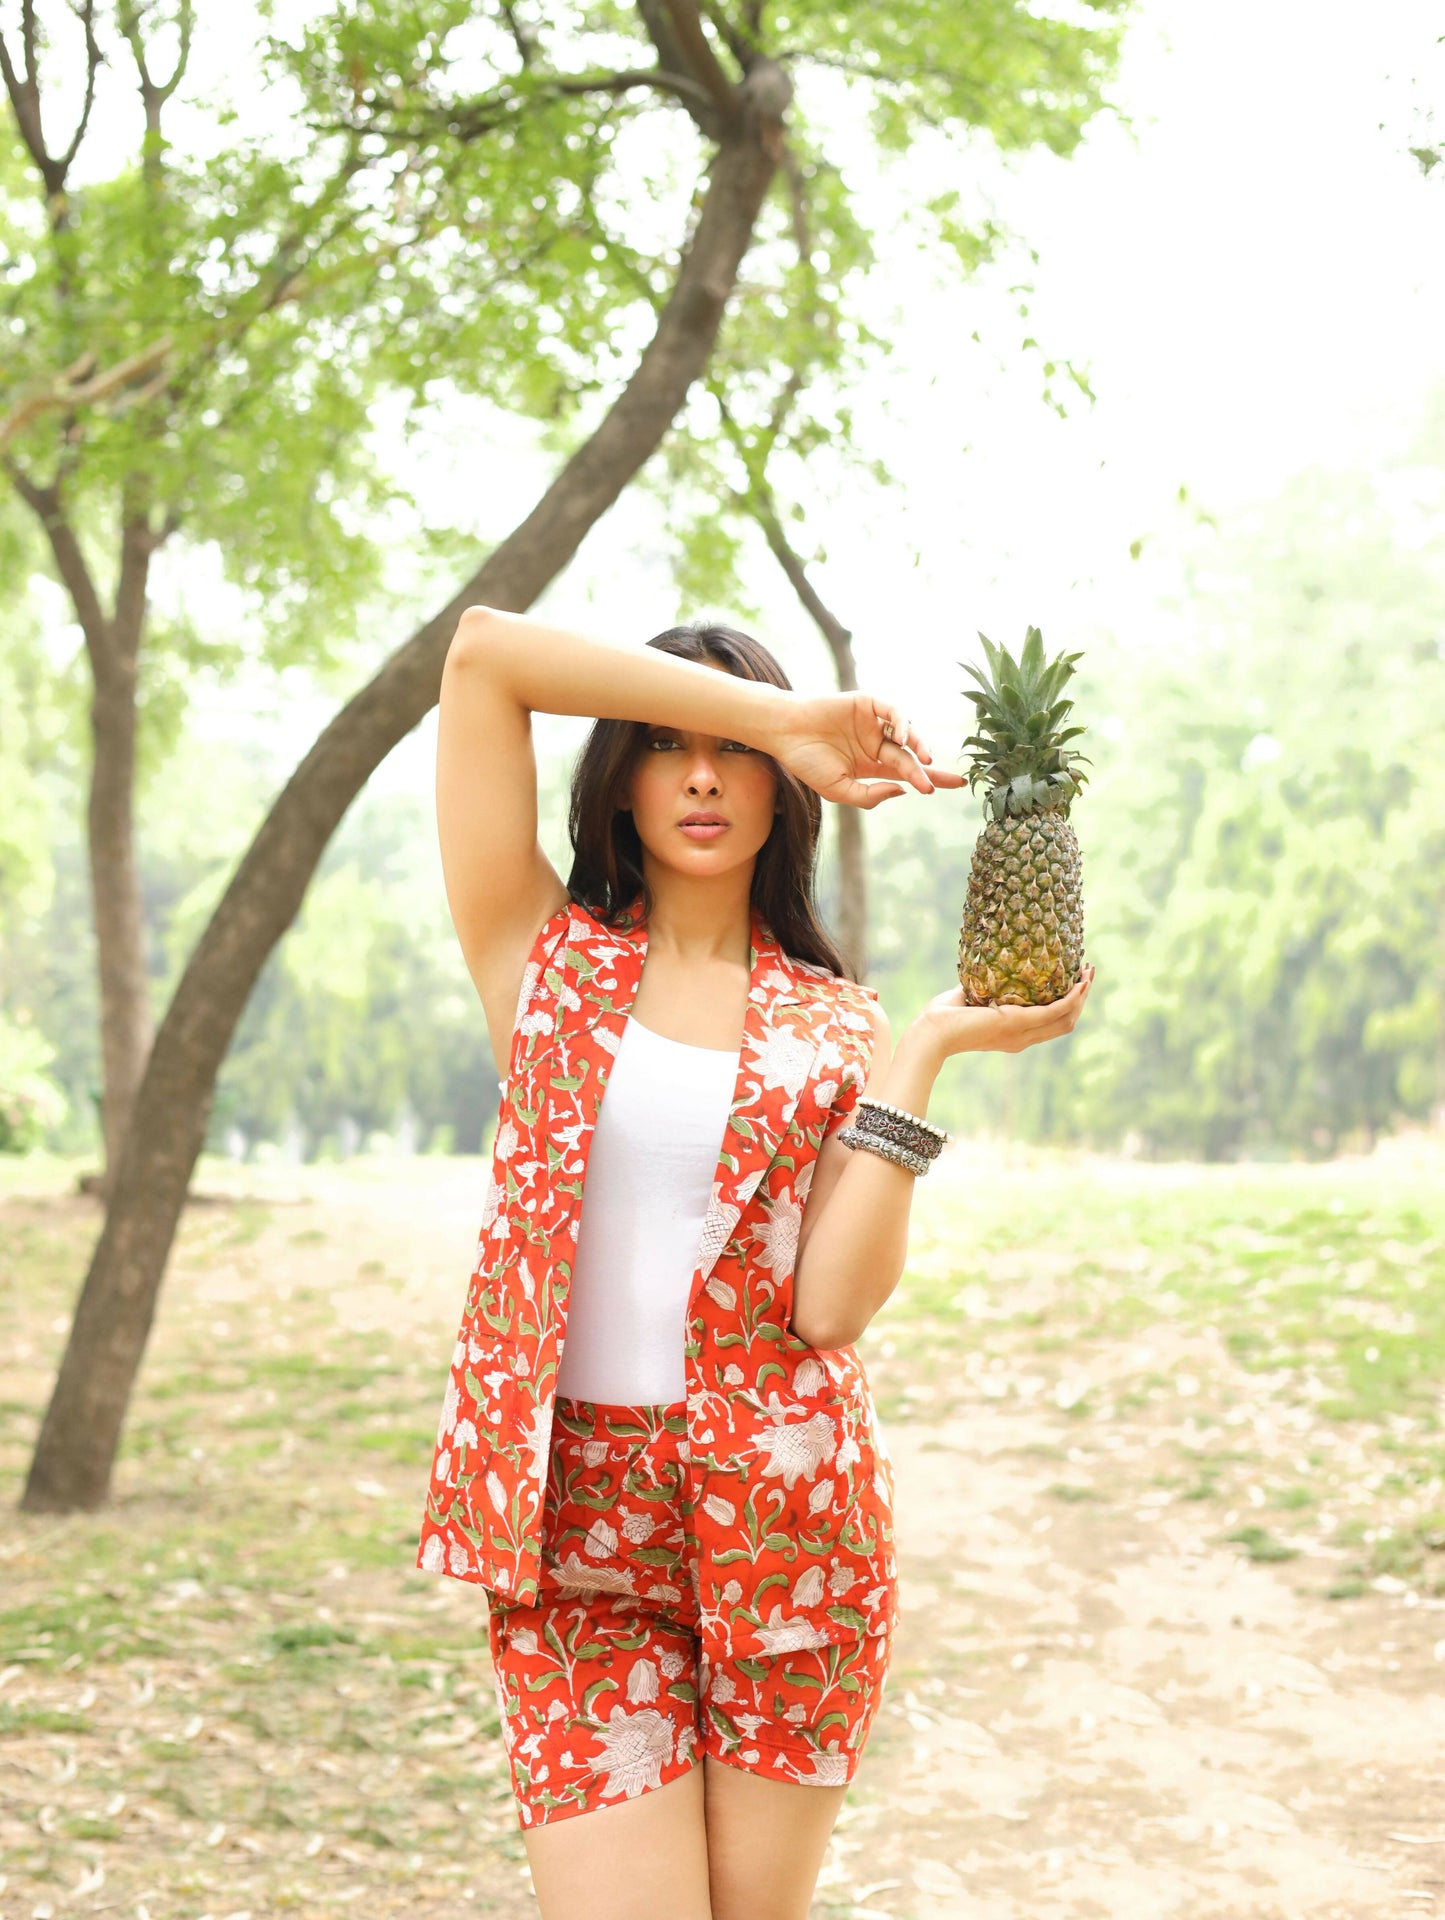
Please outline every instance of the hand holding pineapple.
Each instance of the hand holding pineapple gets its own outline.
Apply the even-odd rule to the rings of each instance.
[[[930,1052],[937,1060],[970,1051],[1000,1051],[1013,1053],[1072,1032],[1088,996],[1094,976],[1094,966],[1085,963],[1077,981],[1059,1000],[1035,1006],[1006,1003],[988,1007],[968,1004],[965,987],[957,986],[936,995],[926,1003],[914,1023],[927,1038]]]

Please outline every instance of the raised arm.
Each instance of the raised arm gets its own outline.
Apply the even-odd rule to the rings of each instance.
[[[538,928],[567,900],[566,887],[538,841],[536,775],[530,720],[533,711],[642,721],[734,738],[769,754],[827,798],[868,808],[905,791],[904,781],[924,791],[963,783],[961,774],[925,771],[926,751],[895,705],[862,692],[810,696],[751,681],[645,646],[617,644],[500,611],[475,607],[463,614],[446,659],[440,697],[437,778],[438,827],[448,903],[469,970],[483,1000],[498,1066],[505,1065],[523,966]],[[882,738],[883,722],[892,721],[897,739]]]

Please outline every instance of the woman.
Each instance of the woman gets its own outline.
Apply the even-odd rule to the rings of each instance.
[[[800,696],[763,645],[725,626],[677,627],[637,650],[479,607],[463,614],[443,672],[438,748],[438,817],[448,901],[505,1079],[483,1227],[438,1433],[417,1565],[482,1586],[512,1786],[542,1915],[595,1920],[805,1920],[828,1839],[880,1701],[898,1611],[890,1465],[854,1344],[893,1290],[904,1265],[912,1185],[946,1138],[923,1117],[943,1059],[978,1047],[1014,1051],[1074,1028],[1090,979],[1050,1008],[967,1009],[957,986],[936,995],[893,1047],[876,992],[848,979],[811,899],[822,797],[869,809],[906,792],[958,788],[894,705],[861,692]],[[596,716],[572,783],[572,869],[565,886],[538,843],[531,711]]]

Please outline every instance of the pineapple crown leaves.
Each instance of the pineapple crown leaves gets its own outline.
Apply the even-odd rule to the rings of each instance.
[[[966,662],[958,662],[979,684],[965,693],[975,703],[978,731],[965,739],[965,749],[972,749],[969,788],[987,785],[986,810],[995,819],[1047,811],[1067,814],[1071,803],[1088,780],[1081,767],[1092,763],[1067,745],[1086,731],[1082,726],[1061,727],[1074,702],[1059,697],[1082,653],[1062,653],[1046,661],[1040,629],[1030,626],[1018,661],[980,632],[988,672]]]

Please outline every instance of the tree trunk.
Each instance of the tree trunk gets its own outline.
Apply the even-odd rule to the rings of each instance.
[[[788,88],[781,68],[760,59],[739,91],[740,114],[716,151],[700,216],[670,296],[632,378],[592,437],[573,455],[536,507],[447,605],[413,635],[331,721],[298,767],[261,826],[189,961],[156,1038],[128,1131],[103,1232],[92,1259],[21,1503],[23,1511],[65,1511],[99,1506],[108,1493],[114,1458],[191,1174],[204,1142],[217,1074],[261,967],[300,908],[309,880],[335,828],[375,768],[437,701],[444,659],[462,609],[477,602],[521,612],[545,589],[661,442],[694,380],[703,373],[778,160]]]
[[[143,902],[134,841],[134,801],[138,661],[145,622],[151,558],[165,536],[152,533],[144,483],[131,480],[122,483],[120,563],[113,615],[108,615],[67,510],[60,480],[39,486],[16,467],[11,471],[17,490],[38,517],[85,640],[92,678],[91,722],[93,745],[87,833],[99,991],[102,1065],[102,1123],[105,1163],[101,1186],[108,1194],[117,1168],[124,1134],[145,1068],[152,1037]]]
[[[838,910],[835,917],[838,943],[855,980],[866,983],[868,967],[868,899],[863,810],[842,804],[837,809]],[[858,685],[851,633],[821,599],[809,578],[804,563],[788,541],[770,494],[752,507],[771,549],[802,603],[818,627],[832,655],[839,691],[855,691]]]
[[[142,891],[134,835],[137,670],[151,545],[148,527],[132,519],[123,530],[121,576],[115,615],[101,644],[92,648],[93,688],[91,711],[93,754],[88,807],[88,843],[99,988],[103,1081],[104,1193],[112,1191],[126,1129],[143,1076],[153,1037]]]

